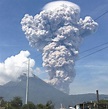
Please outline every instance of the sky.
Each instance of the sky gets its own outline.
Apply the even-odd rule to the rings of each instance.
[[[26,71],[27,65],[27,59],[30,58],[30,66],[33,67],[35,75],[36,75],[43,80],[48,79],[48,75],[46,74],[44,69],[42,66],[42,56],[40,52],[30,46],[28,41],[27,40],[23,31],[22,32],[21,19],[25,16],[23,15],[28,14],[34,16],[39,13],[46,4],[53,1],[58,1],[56,0],[0,0],[0,70],[1,68],[0,75],[0,83],[1,85],[9,81],[9,80],[13,80],[17,78],[21,73]],[[97,19],[96,21],[99,25],[99,26],[96,32],[85,38],[81,44],[79,51],[80,49],[80,51],[78,59],[75,64],[76,75],[73,81],[70,86],[70,94],[96,93],[94,92],[99,89],[99,93],[104,94],[108,94],[108,57],[107,52],[108,54],[108,48],[105,49],[101,51],[87,57],[85,57],[87,55],[93,52],[101,49],[108,46],[107,42],[108,42],[107,30],[108,26],[107,24],[108,20],[108,14],[103,15],[103,16],[98,19],[97,18],[108,10],[107,8],[108,6],[108,0],[67,0],[78,5],[80,5],[79,6],[81,10],[80,17],[83,18],[86,16],[91,16],[94,20]],[[92,50],[85,52],[84,51],[102,44],[104,44],[104,45]]]

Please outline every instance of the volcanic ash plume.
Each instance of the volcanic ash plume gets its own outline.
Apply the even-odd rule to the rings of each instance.
[[[73,80],[75,76],[75,71],[74,69],[75,61],[77,58],[79,49],[78,49],[80,44],[81,44],[83,38],[88,35],[96,31],[98,25],[96,22],[95,23],[91,17],[87,16],[84,20],[80,18],[80,9],[76,4],[66,1],[55,1],[57,2],[53,2],[45,6],[44,10],[43,10],[38,14],[34,16],[34,17],[27,14],[24,17],[21,22],[22,26],[22,29],[25,33],[27,40],[28,38],[29,44],[33,47],[34,47],[41,52],[42,52],[43,58],[43,67],[47,70],[45,71],[49,74],[49,78],[48,83],[51,84],[58,89],[59,89],[67,93],[69,93],[69,85]],[[59,5],[54,5],[54,3],[58,4]],[[53,6],[52,8],[50,7]]]

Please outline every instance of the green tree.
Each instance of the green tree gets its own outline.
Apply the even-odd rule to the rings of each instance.
[[[54,109],[54,105],[51,100],[47,102],[45,106],[45,109]]]
[[[41,104],[37,104],[36,107],[36,109],[45,109],[45,105]]]
[[[11,104],[11,103],[4,100],[3,97],[0,97],[0,105],[1,107],[5,107],[5,109],[12,109]]]
[[[36,105],[35,107],[34,103],[30,102],[28,104],[24,104],[22,107],[22,109],[36,109]]]
[[[11,102],[11,108],[16,109],[21,109],[22,105],[22,101],[20,97],[14,97],[13,100],[11,100],[10,104]]]
[[[5,102],[3,98],[4,97],[0,97],[0,106],[3,107],[5,106]]]
[[[108,100],[99,100],[99,103],[108,104]]]

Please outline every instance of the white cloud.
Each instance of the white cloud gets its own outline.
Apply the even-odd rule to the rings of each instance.
[[[14,56],[9,57],[2,63],[0,63],[0,85],[2,85],[12,80],[16,80],[19,76],[26,72],[27,72],[27,66],[30,53],[27,51],[21,51],[20,53]],[[35,65],[35,61],[32,59],[30,59],[30,68],[31,68]]]
[[[46,10],[55,10],[57,8],[63,6],[61,5],[66,5],[74,7],[74,10],[78,10],[80,13],[80,7],[77,5],[71,2],[62,0],[61,1],[57,1],[51,2],[45,5],[43,9]]]
[[[36,75],[40,75],[42,72],[41,68],[37,67],[36,68],[34,71],[34,72]]]

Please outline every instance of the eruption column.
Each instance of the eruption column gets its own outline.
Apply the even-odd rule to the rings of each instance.
[[[25,33],[27,40],[28,38],[29,44],[33,47],[34,47],[41,52],[42,52],[43,60],[43,66],[46,70],[46,71],[49,75],[49,79],[47,82],[57,88],[67,93],[69,93],[69,86],[70,84],[73,80],[75,76],[75,71],[74,69],[75,61],[77,58],[80,44],[81,44],[83,38],[88,35],[96,31],[98,25],[96,22],[95,23],[91,17],[87,16],[84,20],[80,18],[80,8],[76,4],[66,1],[55,1],[57,2],[52,2],[46,5],[42,11],[38,14],[34,16],[34,17],[27,14],[24,17],[21,22],[22,26],[22,29]],[[58,4],[59,5],[54,5],[54,4]],[[51,7],[54,6],[56,7]]]

